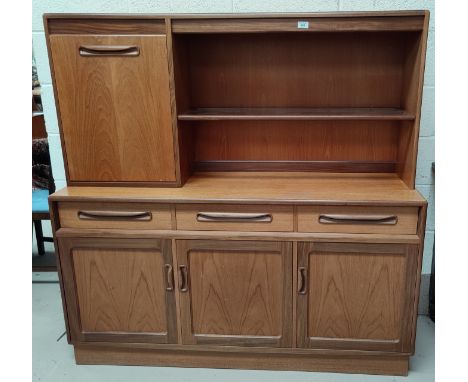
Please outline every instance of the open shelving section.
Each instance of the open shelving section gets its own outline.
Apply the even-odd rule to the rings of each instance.
[[[418,134],[421,75],[421,51],[423,44],[423,15],[416,14],[397,17],[388,17],[337,18],[319,17],[301,20],[308,23],[309,30],[297,30],[297,20],[266,18],[260,21],[254,18],[213,20],[172,19],[172,43],[178,132],[188,169],[202,171],[303,171],[395,173],[411,188],[414,183],[413,170],[416,158],[414,139]]]

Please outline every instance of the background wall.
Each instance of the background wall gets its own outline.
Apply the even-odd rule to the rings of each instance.
[[[431,168],[434,157],[435,121],[435,29],[435,0],[429,0],[308,0],[159,0],[33,0],[32,28],[33,32],[33,51],[36,59],[38,74],[42,87],[42,98],[49,140],[51,161],[57,189],[65,187],[66,183],[56,111],[42,19],[43,13],[58,13],[62,12],[73,13],[213,13],[292,12],[345,11],[396,10],[405,9],[429,9],[431,14],[425,73],[420,138],[416,181],[418,190],[428,199],[429,205],[423,264],[423,274],[429,274],[431,269],[432,253],[434,238],[434,179]],[[423,279],[421,295],[425,295],[426,284]],[[45,233],[50,232],[50,227],[45,227]]]

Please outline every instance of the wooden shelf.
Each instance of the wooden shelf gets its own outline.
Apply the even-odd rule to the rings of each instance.
[[[396,108],[197,108],[183,112],[178,115],[178,120],[197,121],[234,120],[415,120],[415,115],[405,110]]]
[[[169,202],[182,203],[192,202],[203,203],[212,201],[219,203],[271,203],[275,204],[302,203],[312,204],[316,203],[337,204],[371,203],[388,205],[395,204],[400,206],[408,204],[419,205],[425,202],[418,191],[407,187],[397,174],[385,173],[352,173],[282,172],[199,172],[190,177],[182,188],[146,187],[67,187],[54,193],[51,197],[52,201],[74,201],[143,202]]]

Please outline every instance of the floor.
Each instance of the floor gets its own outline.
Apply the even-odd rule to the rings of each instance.
[[[68,344],[64,335],[65,329],[56,272],[33,273],[32,295],[33,333],[32,343],[33,373],[33,381],[51,382],[55,381],[64,382],[74,381],[79,382],[110,381],[114,382],[133,381],[143,382],[148,381],[184,381],[223,382],[240,381],[244,382],[257,381],[277,382],[281,381],[296,382],[378,382],[383,381],[427,382],[434,381],[434,325],[428,317],[420,316],[418,322],[418,331],[415,356],[411,360],[409,377],[375,376],[325,373],[234,370],[204,369],[191,369],[164,367],[93,366],[78,366],[74,363],[73,348]]]

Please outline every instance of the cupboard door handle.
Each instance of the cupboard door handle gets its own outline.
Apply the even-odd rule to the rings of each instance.
[[[267,213],[236,213],[214,212],[198,212],[196,218],[198,222],[257,222],[268,223],[272,222],[273,218],[271,214]]]
[[[121,211],[78,211],[78,218],[82,220],[120,220],[143,221],[150,221],[152,217],[151,212],[143,212]]]
[[[166,291],[173,291],[174,289],[174,284],[173,269],[172,265],[169,264],[165,264],[166,276]]]
[[[337,214],[329,215],[319,215],[319,223],[324,224],[368,224],[389,225],[393,225],[397,224],[398,219],[396,215],[343,215]]]
[[[139,48],[136,46],[121,46],[99,45],[83,45],[79,47],[79,52],[80,56],[88,57],[93,56],[139,56]]]
[[[180,265],[179,268],[180,281],[179,286],[181,292],[187,292],[188,290],[188,277],[187,266],[185,265]]]
[[[299,284],[298,293],[304,295],[307,293],[307,287],[306,272],[306,268],[304,267],[299,267],[299,278],[300,282]]]

